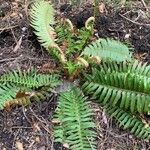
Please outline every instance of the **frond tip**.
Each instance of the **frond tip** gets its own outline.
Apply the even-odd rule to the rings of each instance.
[[[118,123],[120,127],[123,127],[123,129],[129,129],[131,133],[140,138],[141,138],[145,139],[150,140],[150,125],[147,124],[142,122],[141,119],[138,118],[132,115],[131,115],[123,110],[117,107],[113,107],[113,109],[110,105],[106,105],[108,106],[105,106],[106,110],[107,113],[111,115],[112,118],[113,116]]]
[[[51,25],[55,24],[54,23],[54,10],[52,6],[47,2],[43,0],[41,0],[36,2],[32,5],[30,14],[31,18],[31,26],[35,29],[35,33],[38,37],[38,39],[42,46],[46,48],[47,49],[51,47],[55,47],[56,45],[54,41],[55,34],[54,30]]]
[[[131,58],[131,53],[129,51],[128,47],[120,42],[118,41],[113,40],[109,39],[98,39],[98,40],[94,42],[88,46],[84,49],[83,54],[89,56],[93,57],[97,56],[104,60],[109,60],[121,62],[126,60],[130,60]]]
[[[85,98],[82,94],[80,90],[76,88],[74,88],[70,90],[70,91],[62,93],[59,98],[58,108],[57,108],[55,116],[55,120],[57,120],[58,124],[54,127],[54,131],[55,141],[58,142],[65,143],[69,144],[69,149],[74,150],[85,150],[83,149],[90,150],[96,150],[96,145],[95,141],[96,133],[91,129],[95,127],[95,125],[92,121],[92,113],[87,103]]]

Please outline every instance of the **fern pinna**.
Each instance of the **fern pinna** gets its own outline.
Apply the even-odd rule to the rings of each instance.
[[[96,144],[95,140],[96,136],[96,131],[92,130],[95,126],[95,125],[92,121],[92,112],[88,105],[86,101],[86,99],[83,95],[80,89],[76,88],[72,88],[72,89],[66,92],[60,94],[58,103],[58,107],[57,107],[55,116],[54,117],[56,121],[57,119],[57,125],[55,125],[54,130],[54,134],[55,140],[56,142],[60,142],[64,144],[68,144],[70,150],[96,150]]]
[[[86,94],[91,95],[93,99],[95,99],[104,106],[109,104],[112,108],[114,107],[118,107],[118,109],[122,109],[128,113],[135,115],[143,114],[148,115],[150,114],[150,79],[149,75],[150,71],[150,67],[145,64],[139,63],[136,61],[132,63],[128,63],[122,62],[124,63],[110,62],[103,62],[99,67],[95,68],[93,68],[92,72],[93,73],[86,76],[86,81],[83,86],[83,89]],[[121,116],[122,120],[123,121],[127,120],[129,121],[125,114]],[[138,131],[136,130],[132,133],[136,134],[139,131],[143,132],[143,128],[138,128]],[[146,138],[150,139],[150,132],[148,128],[148,133]],[[119,111],[113,116],[117,118],[118,120]],[[142,133],[141,135],[140,133],[141,137],[145,138],[145,137]]]
[[[51,89],[58,85],[60,82],[57,75],[50,75],[40,74],[34,69],[32,69],[26,72],[27,71],[22,71],[19,69],[16,71],[12,71],[0,76],[0,84],[1,82],[0,89],[0,109],[2,109],[6,107],[7,106],[14,104],[22,104],[26,105],[30,103],[33,100],[38,100],[43,99],[48,96],[50,95],[50,93]]]

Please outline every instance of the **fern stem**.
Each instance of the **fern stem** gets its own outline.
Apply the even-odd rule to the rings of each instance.
[[[55,45],[54,48],[55,48],[59,51],[60,55],[61,62],[64,64],[67,60],[64,53],[58,45]]]

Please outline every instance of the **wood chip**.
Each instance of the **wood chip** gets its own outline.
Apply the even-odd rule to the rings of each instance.
[[[24,150],[23,145],[20,141],[16,141],[15,146],[17,150]]]
[[[22,41],[22,35],[21,37],[17,43],[13,50],[15,52],[20,48]]]

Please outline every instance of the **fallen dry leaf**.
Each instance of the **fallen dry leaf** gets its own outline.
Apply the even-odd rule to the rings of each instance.
[[[41,137],[37,136],[36,135],[35,140],[37,143],[40,143],[40,138]]]
[[[33,129],[36,133],[36,131],[41,131],[41,130],[38,123],[34,123],[33,125]]]
[[[20,141],[16,141],[15,146],[17,150],[24,150],[23,145]]]
[[[106,9],[105,4],[104,3],[100,3],[99,7],[99,11],[100,13],[104,13]]]
[[[68,143],[64,143],[63,146],[64,147],[68,149],[69,149],[69,144]]]

